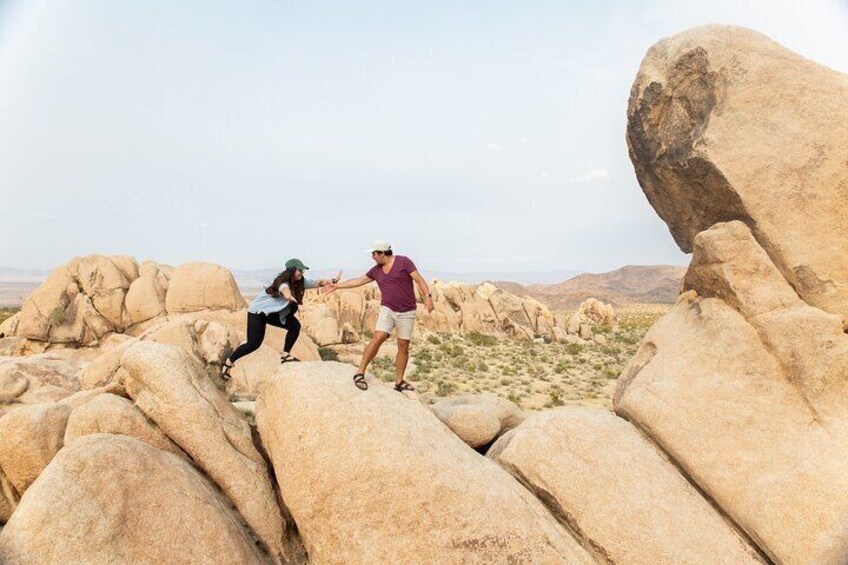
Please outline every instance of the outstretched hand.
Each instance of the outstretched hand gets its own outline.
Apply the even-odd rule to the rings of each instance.
[[[325,294],[329,294],[333,292],[337,289],[337,284],[332,282],[328,284],[321,287],[320,292],[320,293]]]

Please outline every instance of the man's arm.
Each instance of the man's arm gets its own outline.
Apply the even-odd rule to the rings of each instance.
[[[305,290],[314,289],[319,289],[337,284],[341,278],[343,271],[339,271],[336,277],[332,279],[305,279]]]
[[[325,287],[327,292],[332,292],[336,290],[358,288],[374,281],[366,275],[363,276],[334,284],[330,284]]]
[[[417,270],[409,274],[417,285],[423,297],[425,307],[428,313],[432,312],[434,308],[432,297],[428,286],[426,282]]]

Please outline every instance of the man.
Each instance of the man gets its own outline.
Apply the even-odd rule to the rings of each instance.
[[[414,280],[424,298],[424,304],[428,313],[433,311],[433,301],[427,284],[410,259],[400,255],[394,255],[390,244],[383,240],[375,240],[369,250],[376,264],[367,274],[361,277],[329,286],[327,291],[356,288],[376,281],[381,291],[381,305],[374,335],[364,352],[357,372],[353,378],[355,385],[362,390],[367,390],[368,386],[365,380],[365,372],[383,344],[389,337],[392,330],[396,329],[398,350],[396,361],[396,378],[395,391],[410,391],[415,389],[403,379],[409,356],[409,349],[416,318],[416,299],[413,284]]]

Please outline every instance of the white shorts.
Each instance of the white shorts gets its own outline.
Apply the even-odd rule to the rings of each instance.
[[[385,306],[381,306],[376,324],[376,331],[384,332],[388,334],[395,328],[397,329],[397,338],[408,341],[411,340],[416,319],[416,310],[412,310],[408,312],[400,313],[394,312]]]

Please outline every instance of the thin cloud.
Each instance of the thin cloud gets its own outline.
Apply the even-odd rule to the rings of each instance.
[[[571,179],[570,182],[574,183],[595,182],[601,181],[605,181],[609,179],[609,171],[602,169],[592,169],[582,176]]]
[[[37,219],[41,219],[50,220],[58,218],[53,214],[34,211],[29,213],[29,217]]]
[[[486,145],[486,149],[493,151],[500,151],[504,148],[503,147],[502,145],[496,142],[491,142]]]

